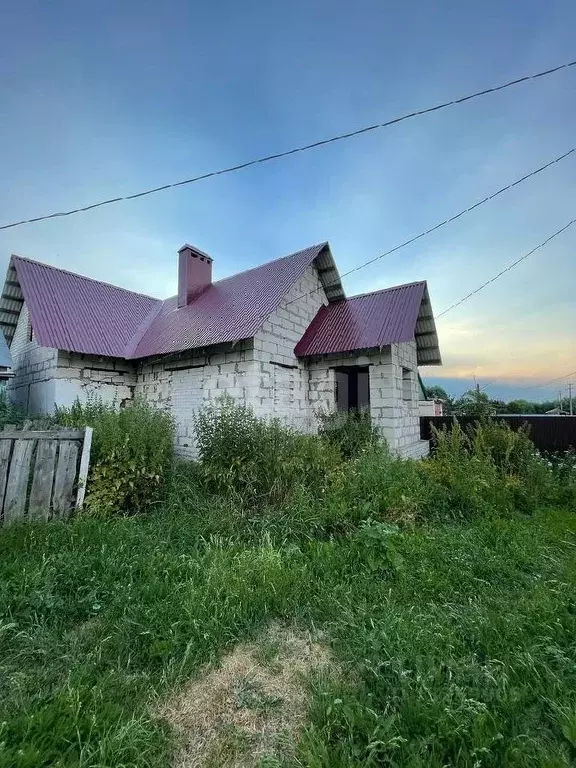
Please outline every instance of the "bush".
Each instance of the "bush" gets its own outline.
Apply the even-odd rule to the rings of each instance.
[[[173,454],[174,424],[170,414],[155,408],[142,399],[137,399],[126,407],[119,410],[97,398],[90,398],[86,404],[81,404],[78,400],[69,408],[57,408],[56,413],[57,423],[64,426],[77,427],[91,426],[94,430],[86,499],[84,507],[87,512],[99,516],[109,516],[115,513],[127,514],[146,511],[158,500],[161,488],[171,465]]]
[[[13,404],[9,398],[5,390],[0,390],[0,430],[3,429],[6,424],[13,424],[20,427],[26,418],[26,413],[24,409]]]
[[[531,513],[541,504],[554,503],[557,495],[557,485],[548,463],[538,453],[528,435],[528,429],[513,430],[507,425],[486,420],[471,427],[465,432],[457,423],[452,429],[434,430],[435,450],[432,458],[423,464],[422,470],[432,484],[431,497],[434,506],[430,510],[430,515],[451,516],[468,518],[483,514],[519,512]]]
[[[426,517],[433,519],[469,519],[483,515],[510,511],[511,507],[509,495],[491,455],[486,451],[477,450],[468,434],[462,430],[458,423],[451,429],[434,430],[435,450],[433,456],[421,464],[420,470],[428,489],[426,508]]]
[[[322,494],[330,474],[340,463],[340,454],[335,446],[315,436],[300,434],[286,427],[277,419],[267,420],[258,418],[250,407],[237,404],[230,397],[223,397],[200,411],[195,420],[198,451],[205,483],[211,491],[230,495],[241,504],[250,506],[263,503],[281,503],[303,486],[313,489],[315,494]]]
[[[320,423],[318,432],[321,437],[336,445],[339,449],[344,459],[349,459],[355,457],[364,449],[379,442],[379,431],[372,423],[370,412],[361,410],[349,412],[338,411],[330,413],[321,412],[317,415]]]

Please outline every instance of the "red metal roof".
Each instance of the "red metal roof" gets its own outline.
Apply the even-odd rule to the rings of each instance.
[[[128,357],[140,358],[244,339],[254,336],[267,318],[278,306],[282,298],[320,253],[327,247],[327,243],[322,243],[293,254],[214,283],[187,306],[177,309],[177,296],[165,301],[159,313],[153,319]]]
[[[347,352],[414,340],[417,320],[426,289],[426,282],[416,282],[354,297],[322,306],[295,348],[295,354],[300,357]]]
[[[131,358],[147,357],[248,338],[255,334],[269,315],[275,310],[288,290],[322,252],[327,253],[333,265],[327,243],[322,243],[214,283],[187,306],[177,309],[177,297],[162,301],[14,255],[12,259],[38,342],[42,345],[87,354]]]
[[[13,255],[12,259],[29,313],[36,338],[41,345],[81,353],[104,356],[123,357],[125,347],[152,310],[162,303],[158,300],[44,264],[19,257]]]

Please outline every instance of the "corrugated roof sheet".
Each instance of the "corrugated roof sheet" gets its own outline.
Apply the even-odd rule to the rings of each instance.
[[[373,348],[413,340],[421,304],[426,290],[426,282],[416,282],[354,297],[322,306],[295,348],[295,354],[300,357],[349,352],[360,349]]]
[[[181,351],[189,349],[253,337],[267,318],[278,306],[281,299],[327,245],[323,243],[214,283],[187,306],[177,310],[177,296],[165,301],[159,313],[155,316],[135,347],[128,356],[138,358]]]
[[[14,256],[12,258],[37,340],[42,346],[53,347],[74,352],[104,356],[123,357],[125,348],[142,323],[161,302],[152,298],[27,259]]]
[[[177,296],[163,301],[139,294],[31,260],[13,256],[12,260],[38,342],[42,345],[81,353],[115,357],[140,358],[175,352],[248,338],[255,334],[269,315],[277,308],[284,295],[319,255],[323,252],[337,274],[327,243],[322,243],[216,282],[185,307],[177,308]],[[343,294],[338,277],[338,286],[331,286],[336,296]]]

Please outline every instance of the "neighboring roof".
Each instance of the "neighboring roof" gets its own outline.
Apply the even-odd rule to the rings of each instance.
[[[417,339],[418,364],[441,364],[436,330],[429,299],[426,282],[416,282],[354,297],[322,306],[295,348],[295,354],[301,357],[352,352],[356,350],[382,347],[394,343],[406,342]]]
[[[0,332],[0,367],[12,367],[12,362],[8,346],[4,337],[3,333]]]
[[[255,335],[269,315],[276,310],[283,297],[311,264],[315,262],[329,300],[341,299],[344,295],[338,272],[327,243],[322,243],[214,283],[187,306],[178,309],[176,297],[163,301],[107,284],[41,263],[15,256],[11,258],[0,306],[0,323],[8,341],[11,341],[23,301],[27,305],[36,337],[41,345],[87,354],[129,358],[147,357],[248,338]]]

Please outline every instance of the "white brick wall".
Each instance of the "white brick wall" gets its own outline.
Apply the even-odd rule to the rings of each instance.
[[[276,311],[270,316],[254,339],[254,351],[256,387],[254,407],[259,416],[279,418],[286,424],[307,433],[315,428],[312,416],[310,393],[310,374],[305,364],[295,357],[293,350],[319,309],[327,300],[315,265],[311,265],[286,295]]]
[[[136,381],[135,365],[129,361],[113,358],[105,358],[68,352],[60,350],[57,357],[57,367],[53,374],[55,378],[55,402],[60,406],[70,406],[76,399],[84,403],[91,396],[100,398],[104,402],[114,404],[119,407],[132,399]]]
[[[246,404],[254,400],[255,387],[253,351],[251,342],[242,342],[233,347],[229,344],[205,350],[194,351],[175,357],[139,364],[137,371],[135,393],[146,398],[150,402],[171,412],[176,422],[176,453],[182,457],[193,458],[196,454],[194,431],[194,416],[203,405],[216,399],[226,393],[240,403]]]
[[[35,338],[30,342],[30,327],[28,310],[25,303],[21,310],[18,322],[10,348],[13,364],[14,377],[7,383],[7,391],[11,399],[17,404],[28,409],[30,413],[43,413],[53,411],[55,399],[55,387],[54,376],[57,360],[57,350],[39,346]]]
[[[357,355],[330,355],[310,361],[307,366],[310,374],[310,387],[309,400],[312,413],[322,410],[330,412],[335,409],[335,389],[334,368],[346,366],[369,366],[370,408],[372,421],[379,428],[392,450],[403,456],[422,456],[428,454],[428,442],[419,440],[419,425],[416,342],[398,343],[379,350]],[[407,402],[403,398],[403,367],[411,370],[410,389],[411,399]]]

